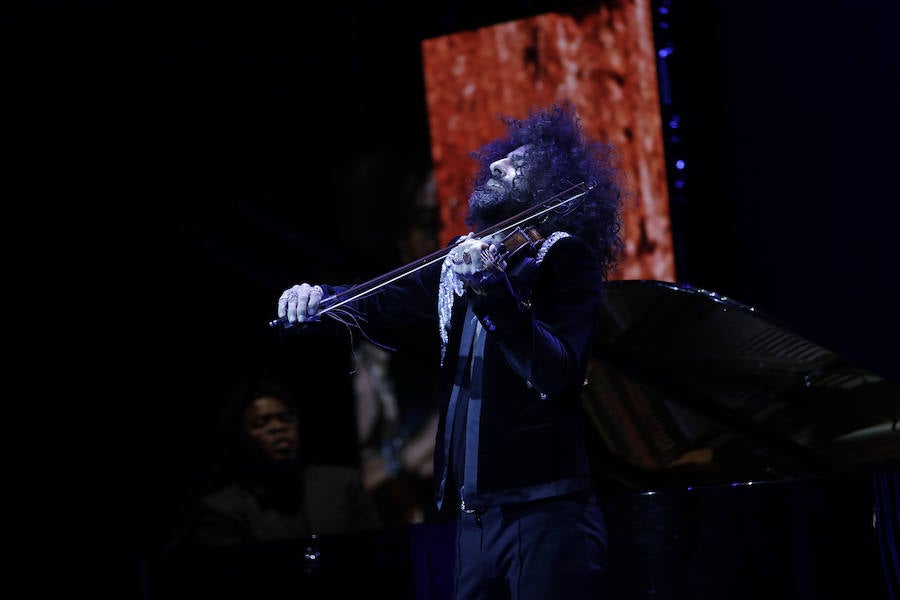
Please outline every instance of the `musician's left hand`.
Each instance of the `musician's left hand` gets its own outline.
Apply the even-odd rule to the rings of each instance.
[[[503,277],[506,269],[506,263],[502,258],[495,242],[469,237],[460,243],[450,251],[449,256],[450,267],[462,281],[479,293],[486,287]]]

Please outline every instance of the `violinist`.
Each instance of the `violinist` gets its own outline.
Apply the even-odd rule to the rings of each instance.
[[[442,344],[434,359],[441,361],[440,417],[434,456],[434,494],[438,510],[457,519],[453,598],[596,599],[606,561],[606,528],[593,491],[579,394],[586,374],[592,328],[601,306],[603,286],[623,250],[621,211],[624,193],[613,147],[588,137],[571,102],[565,101],[531,109],[525,118],[502,117],[507,133],[469,154],[477,163],[466,222],[476,233],[454,240],[439,259],[364,294],[356,293],[357,287],[303,283],[286,289],[278,300],[277,315],[286,326],[320,326],[329,322],[360,329],[368,338],[390,346],[392,330],[423,323],[438,330]],[[538,215],[510,230],[491,228],[523,214]]]

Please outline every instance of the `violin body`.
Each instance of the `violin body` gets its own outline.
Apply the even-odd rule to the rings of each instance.
[[[501,257],[509,263],[511,259],[515,258],[518,254],[522,253],[534,255],[539,245],[543,238],[534,226],[530,226],[526,228],[517,227],[500,242],[500,249]]]
[[[507,265],[507,273],[510,277],[515,278],[522,275],[534,261],[536,255],[543,238],[534,226],[530,226],[526,228],[517,227],[498,244],[501,258]]]

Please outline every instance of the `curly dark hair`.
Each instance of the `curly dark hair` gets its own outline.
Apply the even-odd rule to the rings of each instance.
[[[619,263],[624,245],[621,213],[625,195],[621,173],[617,166],[618,155],[614,146],[586,137],[579,117],[571,101],[561,101],[545,107],[530,108],[527,118],[500,117],[507,129],[507,135],[487,143],[469,155],[478,162],[478,168],[472,179],[473,189],[481,189],[491,177],[490,164],[518,147],[527,146],[526,157],[528,187],[514,198],[517,212],[558,195],[577,184],[584,184],[588,190],[573,209],[550,214],[549,218],[538,227],[544,236],[560,229],[582,238],[593,247],[601,264],[604,277],[608,277]],[[470,214],[466,223],[472,227],[479,220]]]

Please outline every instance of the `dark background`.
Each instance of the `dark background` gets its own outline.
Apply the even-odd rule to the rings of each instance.
[[[299,280],[362,280],[397,265],[395,252],[344,226],[347,213],[372,206],[348,193],[346,176],[360,158],[376,151],[398,156],[398,173],[427,159],[428,135],[418,46],[423,38],[579,5],[571,2],[390,3],[338,0],[320,5],[299,2],[109,1],[5,3],[2,24],[10,233],[19,236],[15,263],[27,263],[22,314],[50,326],[26,336],[39,361],[38,390],[61,384],[46,401],[35,397],[29,411],[49,410],[66,432],[64,452],[42,463],[41,478],[63,476],[49,499],[53,505],[81,496],[89,507],[76,511],[86,537],[113,551],[151,549],[162,543],[213,442],[218,407],[240,379],[269,366],[273,350],[304,391],[316,428],[315,451],[340,463],[355,457],[346,348],[325,342],[291,343],[287,354],[266,328],[281,290]],[[671,190],[678,281],[711,290],[758,308],[819,343],[887,377],[900,379],[900,320],[896,311],[898,86],[897,8],[894,2],[737,3],[724,1],[653,3],[671,12],[655,22],[661,42],[675,49],[667,65],[665,117],[679,116],[679,142],[667,144],[668,164],[685,159],[684,187]],[[402,223],[399,215],[372,219],[372,240]]]

